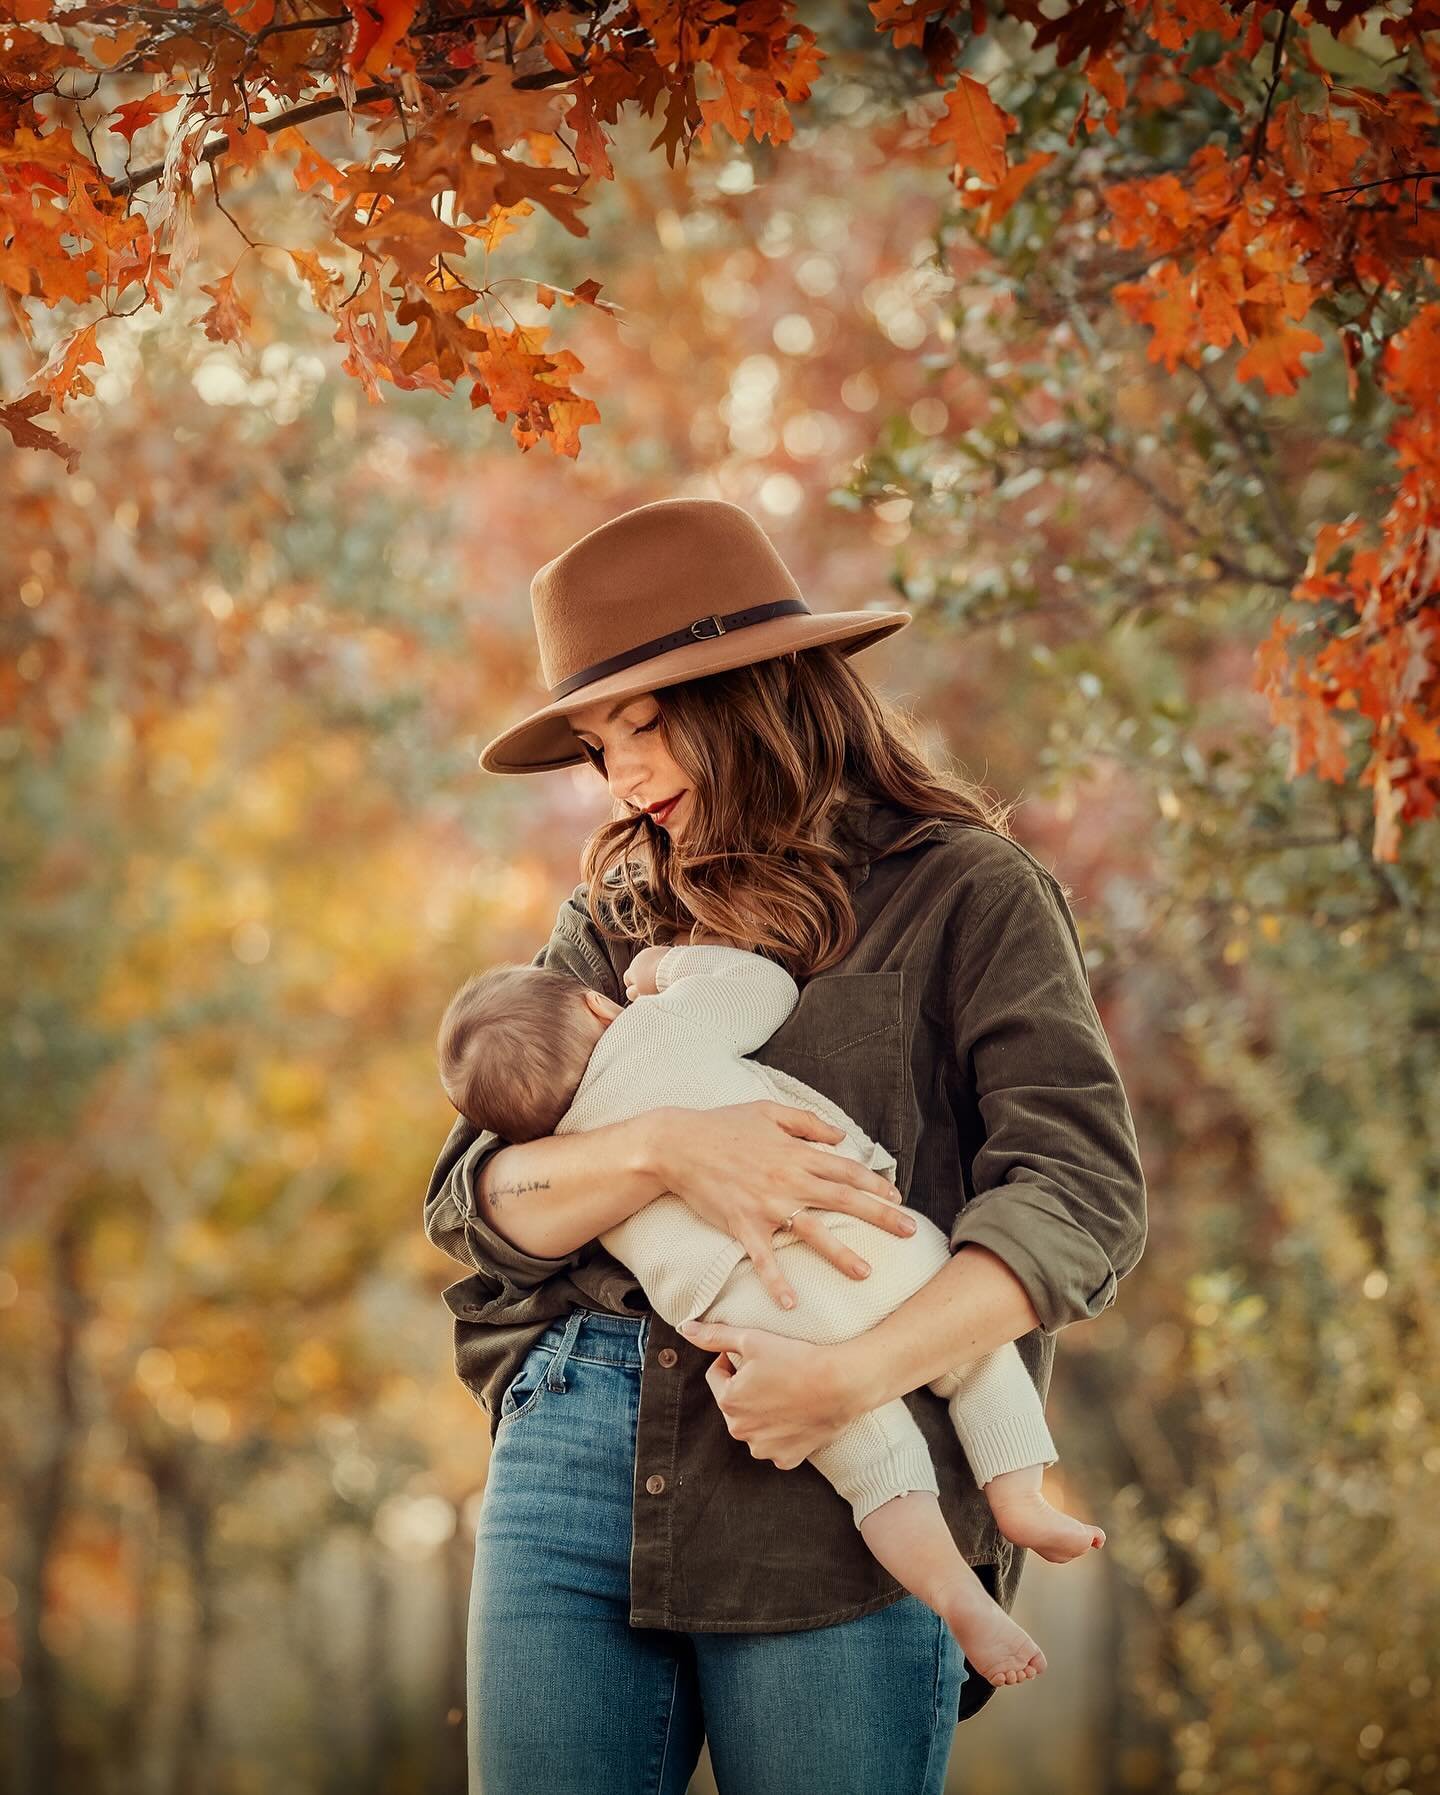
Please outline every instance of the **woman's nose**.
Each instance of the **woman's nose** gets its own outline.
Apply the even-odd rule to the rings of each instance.
[[[623,756],[608,762],[611,794],[634,810],[666,794],[650,790],[653,782],[645,763],[637,758],[627,760]]]

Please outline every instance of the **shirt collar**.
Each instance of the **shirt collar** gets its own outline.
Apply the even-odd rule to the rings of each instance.
[[[841,831],[851,855],[849,871],[852,888],[858,888],[866,879],[874,862],[886,857],[897,840],[914,826],[918,820],[913,813],[900,808],[887,798],[854,800],[841,815]],[[949,819],[942,817],[927,818],[925,832],[917,837],[916,842],[934,838],[942,832]]]

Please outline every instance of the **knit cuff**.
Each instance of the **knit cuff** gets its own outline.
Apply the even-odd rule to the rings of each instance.
[[[1058,1454],[1038,1401],[1033,1410],[1001,1416],[973,1430],[965,1428],[955,1414],[955,1405],[950,1409],[956,1430],[978,1485],[983,1486],[997,1475],[1037,1464],[1048,1465],[1057,1461]]]
[[[679,969],[675,957],[677,953],[683,950],[683,944],[677,943],[672,945],[655,965],[654,976],[657,993],[664,991],[671,981],[672,977]]]
[[[860,1476],[837,1487],[841,1495],[851,1502],[856,1527],[872,1512],[886,1501],[909,1492],[939,1493],[935,1469],[928,1447],[922,1444],[894,1452],[880,1462],[872,1462]]]

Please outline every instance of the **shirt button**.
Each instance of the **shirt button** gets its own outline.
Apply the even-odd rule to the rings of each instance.
[[[667,1346],[661,1349],[658,1354],[658,1361],[661,1366],[667,1368],[673,1367],[677,1363],[678,1355],[674,1349]]]
[[[663,1476],[658,1474],[652,1474],[646,1481],[646,1491],[652,1494],[661,1493],[665,1487],[665,1480]]]

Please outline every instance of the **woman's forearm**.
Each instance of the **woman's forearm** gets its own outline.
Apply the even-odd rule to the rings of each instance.
[[[934,1277],[875,1326],[834,1349],[845,1358],[845,1374],[864,1395],[864,1408],[869,1409],[919,1388],[943,1372],[982,1355],[1042,1325],[1022,1282],[999,1257],[980,1245],[968,1245],[954,1253]]]
[[[486,1222],[520,1250],[538,1257],[562,1258],[635,1212],[669,1188],[663,1171],[668,1110],[655,1109],[633,1118],[595,1128],[506,1145],[486,1161],[477,1180],[476,1201]]]

